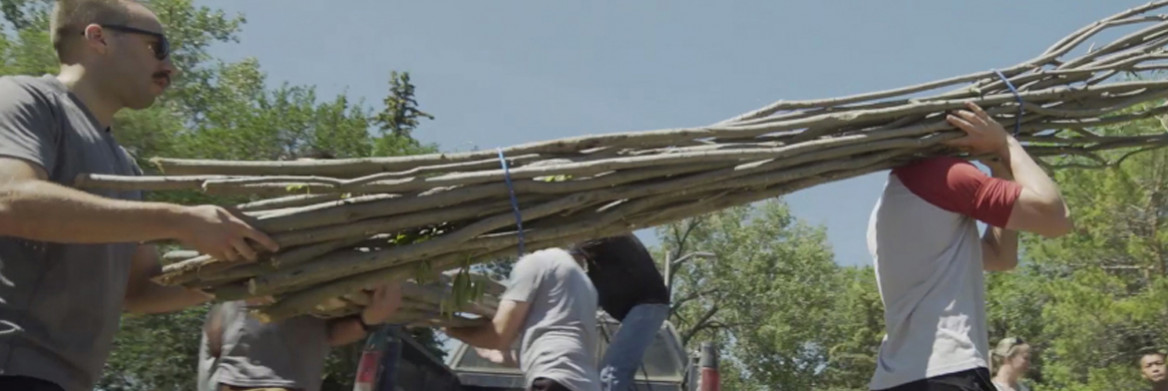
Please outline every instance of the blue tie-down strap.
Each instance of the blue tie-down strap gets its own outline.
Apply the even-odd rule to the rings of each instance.
[[[497,148],[499,160],[504,172],[505,182],[507,186],[513,211],[515,216],[518,233],[518,252],[521,258],[525,252],[525,247],[524,230],[522,224],[522,219],[517,198],[514,189],[510,174],[508,165],[502,148]]]
[[[1020,132],[1020,127],[1024,111],[1024,104],[1019,92],[1007,77],[998,70],[994,70],[997,76],[1004,82],[1007,87],[1013,94],[1018,104],[1018,112],[1016,118],[1013,136],[1017,137]]]

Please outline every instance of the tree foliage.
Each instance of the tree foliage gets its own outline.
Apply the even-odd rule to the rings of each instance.
[[[656,229],[662,245],[654,250],[657,259],[670,264],[673,306],[670,318],[690,350],[709,340],[722,347],[724,390],[865,390],[883,334],[883,310],[872,268],[834,265],[824,229],[799,221],[779,199],[676,222]],[[1157,150],[1125,158],[1121,165],[1101,170],[1061,170],[1054,174],[1077,222],[1075,233],[1052,241],[1023,235],[1024,260],[1017,271],[987,275],[988,321],[991,341],[1012,335],[1031,342],[1035,352],[1028,380],[1033,390],[1101,390],[1146,388],[1135,365],[1141,353],[1168,347],[1168,152]],[[390,71],[386,94],[378,110],[346,95],[319,97],[313,87],[289,84],[270,85],[257,59],[224,62],[210,55],[210,46],[235,42],[246,18],[183,0],[148,1],[164,22],[174,46],[173,60],[182,73],[153,108],[119,113],[114,132],[148,172],[156,171],[146,160],[154,156],[232,159],[282,159],[402,155],[437,151],[437,146],[421,144],[413,135],[423,119],[435,119],[419,107],[408,72]],[[99,388],[106,390],[192,390],[198,340],[206,306],[164,315],[126,316]],[[47,36],[50,0],[0,0],[5,27],[0,33],[0,75],[56,73],[57,64]],[[326,390],[350,390],[359,345],[332,350],[324,383]],[[240,200],[191,192],[149,198],[183,203],[206,202],[226,204]],[[1095,131],[1111,134],[1136,134],[1165,128],[1159,120],[1147,120]],[[442,354],[432,329],[416,333],[435,353]],[[497,277],[506,277],[508,261],[483,266]],[[693,252],[711,252],[714,258],[684,257]],[[1103,155],[1113,161],[1121,160],[1118,152]]]
[[[422,120],[435,118],[419,109],[408,73],[392,71],[383,107],[377,111],[347,96],[319,97],[313,87],[287,84],[270,85],[256,58],[248,58],[232,63],[216,59],[208,52],[212,45],[236,42],[245,17],[231,16],[222,11],[194,4],[191,0],[156,0],[147,2],[164,23],[173,46],[172,60],[180,71],[167,92],[150,108],[136,111],[124,110],[115,118],[114,134],[147,172],[157,172],[147,161],[154,156],[251,160],[295,159],[305,157],[333,157],[338,158],[401,155],[434,152],[436,145],[424,145],[411,136]],[[201,306],[170,314],[143,316],[125,316],[112,354],[99,385],[102,390],[193,390],[199,337],[207,307]],[[0,4],[8,28],[0,36],[0,75],[41,75],[57,73],[56,57],[49,43],[48,13],[53,2],[45,0],[2,0]],[[360,344],[334,349],[329,358],[324,390],[350,390]],[[151,199],[184,203],[207,203],[228,204],[241,201],[230,197],[211,197],[195,192],[147,196]],[[420,332],[417,336],[434,351],[441,352],[432,333]]]

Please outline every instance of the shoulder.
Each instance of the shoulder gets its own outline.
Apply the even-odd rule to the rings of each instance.
[[[9,75],[7,76],[0,76],[0,91],[6,94],[24,92],[22,93],[33,94],[45,97],[65,92],[59,81],[48,76],[37,77],[25,75]]]
[[[545,270],[550,269],[556,265],[558,261],[565,257],[572,257],[566,251],[556,248],[550,248],[535,251],[525,255],[518,259],[512,268],[516,270]]]
[[[893,169],[892,173],[905,185],[940,186],[956,181],[986,177],[975,165],[964,159],[944,156],[922,159]]]
[[[577,262],[575,258],[570,252],[565,249],[559,248],[548,248],[532,253],[529,260],[532,264],[530,267],[560,276],[576,272],[583,273],[583,269]]]
[[[904,187],[917,196],[934,205],[950,211],[963,212],[973,203],[982,187],[991,178],[971,163],[963,159],[950,157],[936,157],[924,159],[896,168],[892,172]]]
[[[54,84],[55,80],[50,80],[23,75],[0,77],[0,110],[7,112],[35,107],[49,107],[58,101],[54,96],[61,92]]]

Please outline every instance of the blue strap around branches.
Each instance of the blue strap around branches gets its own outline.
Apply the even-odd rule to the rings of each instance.
[[[1013,94],[1018,104],[1018,112],[1015,123],[1014,132],[1014,136],[1017,137],[1020,132],[1020,128],[1024,112],[1024,104],[1021,95],[1008,78],[1001,72],[995,69],[994,72],[1005,84]]]
[[[497,148],[499,160],[504,172],[505,182],[507,186],[510,197],[511,204],[515,217],[518,230],[518,239],[519,237],[518,248],[519,256],[522,257],[525,252],[525,247],[524,230],[522,224],[522,219],[518,202],[516,197],[507,162],[502,148]]]

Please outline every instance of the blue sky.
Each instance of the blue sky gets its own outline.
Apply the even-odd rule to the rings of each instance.
[[[1143,3],[1135,0],[1085,1],[811,1],[481,1],[477,2],[352,0],[330,2],[299,0],[195,0],[199,4],[246,16],[240,42],[215,46],[211,53],[227,61],[256,56],[272,84],[314,85],[322,98],[345,92],[378,107],[391,70],[410,71],[422,109],[437,117],[421,126],[414,135],[447,151],[489,148],[579,135],[705,125],[780,100],[825,98],[892,88],[1015,64],[1038,55],[1057,40],[1088,23]],[[869,214],[887,174],[878,173],[797,192],[785,197],[797,216],[813,224],[825,225],[839,264],[869,264],[864,235]]]

